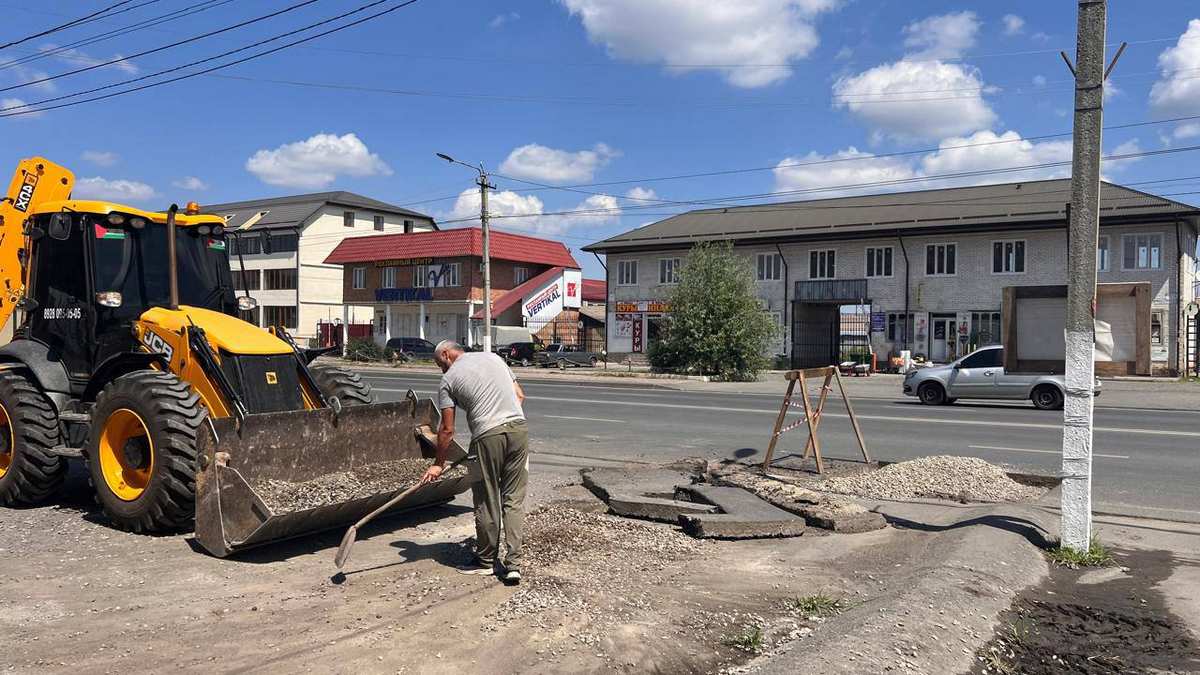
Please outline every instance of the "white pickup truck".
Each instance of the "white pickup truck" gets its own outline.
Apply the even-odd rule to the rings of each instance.
[[[1004,352],[1002,346],[989,346],[978,350],[950,364],[917,369],[906,374],[903,385],[904,395],[918,397],[922,403],[929,405],[953,404],[957,399],[1007,399],[1030,400],[1038,409],[1055,410],[1063,407],[1065,386],[1063,374],[1009,373],[1004,370]],[[1094,394],[1098,396],[1102,386],[1097,378],[1094,383]]]

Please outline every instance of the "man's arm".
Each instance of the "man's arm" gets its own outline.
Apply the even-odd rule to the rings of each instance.
[[[519,404],[523,406],[523,403],[525,399],[525,395],[521,386],[514,378],[513,383],[513,387],[516,398]]]
[[[422,483],[431,482],[438,479],[441,475],[448,457],[449,448],[454,439],[455,431],[455,407],[450,407],[441,410],[441,420],[437,434],[437,440],[435,460],[433,464],[420,479]]]

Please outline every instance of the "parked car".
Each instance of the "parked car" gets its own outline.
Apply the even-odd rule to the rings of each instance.
[[[1060,374],[1006,372],[1004,366],[1004,350],[1002,346],[989,346],[978,350],[950,364],[916,369],[906,374],[903,385],[903,393],[908,396],[914,396],[927,405],[951,404],[960,399],[995,399],[1030,400],[1038,409],[1055,410],[1063,408],[1065,385],[1064,376]],[[1096,378],[1094,387],[1095,395],[1100,395],[1101,382]]]
[[[420,360],[432,360],[435,352],[435,345],[430,341],[417,337],[398,337],[387,340],[386,346],[395,352],[398,358],[405,361]]]
[[[538,343],[532,342],[515,342],[496,349],[496,352],[510,364],[518,364],[522,366],[530,366],[535,362],[535,358],[541,347]]]
[[[572,366],[586,366],[595,367],[600,360],[600,356],[594,352],[586,351],[577,345],[567,345],[559,343],[553,343],[546,346],[544,350],[535,353],[535,363],[541,367],[556,366],[562,369]]]

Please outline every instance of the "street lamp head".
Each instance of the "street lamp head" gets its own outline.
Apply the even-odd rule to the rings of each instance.
[[[453,158],[445,154],[441,153],[435,153],[437,157],[438,157],[448,162],[453,163],[456,161]]]

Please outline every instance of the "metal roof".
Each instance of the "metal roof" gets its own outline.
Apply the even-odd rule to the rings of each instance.
[[[423,257],[439,258],[468,256],[482,257],[482,231],[477,226],[436,231],[401,234],[381,234],[343,239],[325,260],[324,264],[340,264],[409,259]],[[578,269],[579,265],[566,246],[557,241],[524,235],[492,231],[490,235],[489,250],[491,259],[540,264]]]
[[[229,221],[229,229],[236,229],[249,218],[260,211],[267,210],[267,214],[250,229],[297,228],[320,209],[328,205],[333,205],[364,209],[385,213],[412,217],[433,222],[430,216],[347,191],[326,192],[208,205],[204,206],[204,212],[233,216]]]
[[[641,227],[584,247],[585,251],[603,252],[612,250],[685,246],[704,241],[736,241],[740,242],[853,238],[954,229],[983,230],[1064,223],[1070,195],[1070,179],[1050,180],[931,190],[693,210]],[[1145,217],[1197,217],[1199,208],[1107,182],[1101,184],[1101,223],[1124,221]]]

